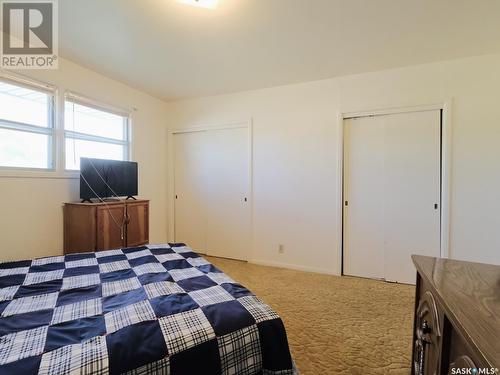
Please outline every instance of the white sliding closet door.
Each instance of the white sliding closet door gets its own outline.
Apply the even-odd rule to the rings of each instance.
[[[343,241],[344,253],[344,273],[348,275],[375,278],[384,278],[384,260],[381,256],[384,251],[384,224],[380,217],[384,207],[383,201],[385,182],[381,175],[384,170],[384,121],[378,117],[367,117],[362,119],[349,119],[345,121],[345,139],[344,144],[346,152],[344,158],[344,237]]]
[[[349,203],[344,208],[344,274],[375,278],[381,278],[391,281],[410,283],[415,283],[415,271],[411,261],[411,253],[440,257],[440,110],[394,114],[345,120],[344,198]]]
[[[209,159],[208,168],[209,176],[207,188],[208,194],[207,206],[209,216],[207,222],[207,254],[216,256],[243,260],[247,260],[249,239],[250,217],[248,198],[248,186],[249,170],[248,157],[249,153],[248,146],[248,128],[233,128],[206,132],[207,151]]]
[[[396,114],[385,117],[385,148],[386,152],[385,165],[385,207],[384,211],[385,233],[385,280],[409,283],[416,283],[416,272],[411,259],[411,254],[415,254],[439,257],[440,253],[440,118],[440,111],[432,111]]]
[[[248,259],[250,227],[250,215],[248,197],[249,173],[249,155],[248,128],[243,127],[176,134],[174,139],[177,155],[182,155],[175,160],[175,193],[177,197],[175,205],[175,240],[189,244],[194,249],[210,255],[244,260]]]
[[[208,179],[208,172],[206,156],[206,145],[204,132],[191,132],[189,133],[174,134],[174,170],[175,192],[175,241],[180,242],[184,242],[197,251],[202,253],[206,253],[206,213],[207,209],[206,190],[206,186]]]

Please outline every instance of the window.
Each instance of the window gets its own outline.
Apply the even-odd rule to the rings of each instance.
[[[65,168],[68,170],[79,170],[80,157],[87,157],[117,160],[128,160],[129,156],[129,119],[128,114],[112,111],[87,102],[71,94],[67,94],[65,102],[65,119],[64,123],[65,137]]]
[[[56,88],[50,85],[37,82],[21,76],[0,72],[0,175],[53,177],[51,176],[75,178],[75,173],[62,173],[66,171],[79,171],[80,157],[88,157],[118,160],[129,160],[130,140],[130,114],[128,110],[123,110],[103,105],[69,92],[59,100],[56,96]],[[55,104],[61,102],[61,107]]]
[[[0,84],[0,167],[19,168],[53,169],[53,164],[54,112],[54,91],[48,87],[33,85],[1,79]]]

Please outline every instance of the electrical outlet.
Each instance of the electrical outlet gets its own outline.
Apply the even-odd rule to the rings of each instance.
[[[285,250],[284,251],[284,246],[283,244],[279,244],[278,247],[278,253],[280,254],[284,254]]]

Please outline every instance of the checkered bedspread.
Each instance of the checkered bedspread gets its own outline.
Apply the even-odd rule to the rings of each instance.
[[[89,253],[85,253],[0,264],[0,374],[170,374],[294,374],[285,331],[281,320],[272,309],[251,293],[183,244],[171,244]]]

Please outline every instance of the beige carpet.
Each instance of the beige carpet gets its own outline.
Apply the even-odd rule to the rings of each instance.
[[[409,374],[411,358],[411,337],[415,288],[411,286],[351,277],[337,277],[256,265],[225,259],[206,257],[214,264],[234,279],[245,286],[275,309],[284,321],[293,357],[301,374],[361,374],[365,375],[378,374]]]

